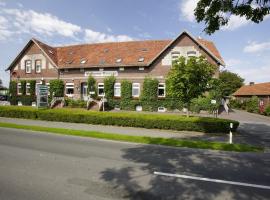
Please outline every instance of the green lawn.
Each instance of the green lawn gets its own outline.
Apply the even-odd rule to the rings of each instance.
[[[146,144],[151,144],[168,146],[177,147],[182,147],[195,148],[204,149],[221,150],[226,151],[249,152],[262,152],[265,148],[248,145],[242,144],[230,144],[218,142],[199,141],[183,140],[173,139],[161,138],[157,138],[138,136],[133,136],[117,134],[113,134],[94,131],[73,130],[69,129],[59,128],[55,128],[36,126],[25,125],[21,125],[9,123],[4,123],[0,122],[0,127],[20,129],[35,131],[48,132],[59,134],[68,135],[88,137],[102,139],[131,142]]]

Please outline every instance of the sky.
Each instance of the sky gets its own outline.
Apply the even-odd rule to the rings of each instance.
[[[201,37],[213,41],[220,52],[226,64],[225,69],[237,73],[245,79],[245,83],[253,82],[257,83],[262,82],[270,82],[270,16],[267,16],[263,22],[259,24],[255,24],[243,18],[232,15],[227,26],[210,36],[203,32],[204,27],[203,23],[198,24],[194,18],[193,11],[196,6],[197,0],[106,0],[78,0],[74,1],[62,0],[0,0],[0,79],[2,79],[5,86],[8,86],[9,78],[9,73],[4,71],[32,37],[34,37],[50,45],[54,46],[83,43],[93,43],[97,42],[141,40],[173,39],[179,35],[182,31],[186,30],[196,37]]]

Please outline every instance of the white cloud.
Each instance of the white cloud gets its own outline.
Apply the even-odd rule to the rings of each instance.
[[[195,22],[195,20],[194,11],[199,0],[182,0],[180,3],[179,7],[180,11],[180,19],[181,21],[184,17],[184,20],[191,22]]]
[[[226,30],[231,31],[247,25],[251,24],[251,21],[246,20],[244,17],[237,16],[235,15],[231,15],[229,19],[228,24],[222,27],[221,30]]]
[[[245,46],[243,51],[247,53],[258,53],[263,51],[270,50],[270,42],[265,42],[259,43],[255,42],[251,42],[251,43],[246,46]]]
[[[8,9],[3,9],[3,11],[9,19],[10,23],[14,25],[13,29],[14,28],[16,28],[16,31],[20,33],[33,33],[44,34],[50,36],[56,34],[67,37],[75,37],[76,34],[82,31],[81,27],[77,25],[61,20],[57,17],[52,15],[49,13],[39,13],[35,11],[31,10]]]
[[[235,59],[233,58],[231,59],[226,59],[226,65],[230,67],[237,66],[243,63],[243,61],[239,59]]]
[[[126,35],[112,35],[99,32],[91,30],[92,29],[85,29],[85,36],[84,38],[85,42],[93,43],[96,42],[118,42],[127,41],[131,41],[134,39]]]
[[[12,32],[8,30],[8,21],[5,17],[1,16],[0,17],[0,41],[3,40],[5,40],[12,35]]]

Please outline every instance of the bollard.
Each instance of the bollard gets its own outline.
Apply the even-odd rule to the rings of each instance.
[[[229,144],[232,144],[232,138],[233,136],[232,135],[233,123],[230,123],[230,127],[229,140]]]

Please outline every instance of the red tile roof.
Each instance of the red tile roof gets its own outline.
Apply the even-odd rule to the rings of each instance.
[[[54,47],[48,45],[36,39],[31,40],[38,45],[58,68],[91,67],[101,67],[124,66],[147,66],[151,64],[163,51],[167,47],[175,40],[150,40],[140,41],[118,42],[73,45],[68,46]],[[213,42],[206,40],[198,38],[198,39],[192,37],[195,41],[205,49],[219,63],[224,64],[223,60]],[[11,64],[8,69],[10,68],[19,56]],[[139,61],[140,57],[144,59],[140,63]],[[85,59],[85,64],[80,62]],[[121,62],[117,62],[117,59],[121,59]],[[183,32],[178,38],[184,33],[188,34],[187,32]],[[20,53],[22,54],[24,50]]]
[[[270,82],[265,82],[267,83],[262,83],[251,85],[247,85],[243,86],[236,91],[233,95],[234,96],[245,96],[262,95],[270,95]]]

